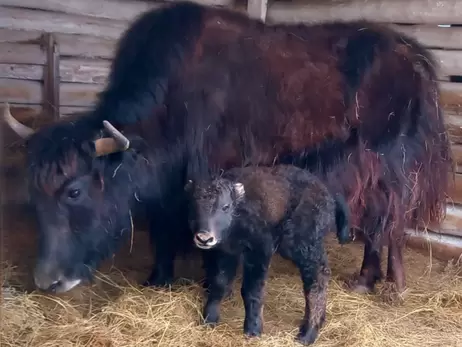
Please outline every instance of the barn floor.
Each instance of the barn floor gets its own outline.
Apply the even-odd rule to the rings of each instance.
[[[297,269],[277,256],[273,261],[266,290],[264,335],[256,340],[242,337],[243,307],[239,292],[240,279],[236,282],[233,296],[223,303],[221,324],[213,330],[199,326],[202,301],[200,286],[196,283],[185,283],[170,290],[141,289],[135,285],[147,276],[150,270],[152,257],[148,248],[147,234],[139,228],[134,237],[132,251],[129,244],[102,267],[99,278],[92,287],[80,287],[67,294],[59,296],[43,296],[29,291],[33,290],[31,272],[35,250],[35,235],[33,221],[26,218],[28,211],[13,204],[3,210],[2,243],[2,293],[0,335],[1,346],[112,346],[141,346],[202,347],[255,346],[268,347],[297,346],[293,339],[298,329],[298,323],[303,315],[304,301]],[[379,285],[377,294],[363,295],[351,293],[343,287],[344,280],[359,268],[362,257],[362,247],[358,243],[340,247],[332,237],[327,242],[333,277],[329,288],[327,320],[315,346],[396,347],[439,346],[443,347],[462,346],[462,271],[460,265],[441,262],[408,249],[405,254],[408,288],[403,301],[390,295],[386,285]],[[4,201],[17,202],[23,199],[24,191],[19,188],[21,173],[10,169],[2,171],[2,182],[9,195]],[[179,276],[197,279],[201,277],[200,264],[197,258],[192,261],[179,260],[178,266]]]

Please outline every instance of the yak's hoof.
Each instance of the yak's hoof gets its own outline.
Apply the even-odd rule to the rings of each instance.
[[[160,287],[162,288],[171,286],[173,282],[173,278],[168,276],[156,275],[154,274],[149,277],[143,284],[143,286],[148,287],[150,286],[155,287]]]
[[[211,327],[215,327],[218,325],[219,321],[220,318],[218,313],[216,312],[210,312],[206,314],[204,314],[204,325]]]
[[[375,288],[374,284],[368,284],[366,280],[363,276],[360,276],[355,279],[352,279],[346,282],[347,286],[350,291],[361,294],[368,294],[373,293]]]
[[[263,328],[261,319],[258,319],[252,322],[247,322],[247,320],[244,324],[244,334],[248,337],[260,337],[262,333]]]

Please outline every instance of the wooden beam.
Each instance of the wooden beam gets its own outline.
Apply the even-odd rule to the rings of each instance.
[[[61,13],[72,14],[117,20],[130,21],[143,12],[151,8],[159,7],[159,3],[143,1],[104,0],[68,0],[64,1],[58,0],[0,0],[0,5],[7,6],[19,9],[34,9]]]
[[[99,93],[103,91],[105,85],[95,84],[66,83],[61,83],[60,87],[61,99],[61,106],[78,106],[89,107],[94,105],[98,97]]]
[[[29,44],[7,43],[0,43],[0,63],[23,64],[45,64],[46,60],[46,55],[45,53],[38,44]]]
[[[47,63],[45,68],[44,81],[44,106],[46,114],[52,116],[54,120],[59,120],[60,92],[60,60],[58,46],[52,33],[48,33],[43,35],[44,43],[47,53]]]
[[[458,205],[459,204],[450,203],[446,210],[446,218],[439,224],[435,223],[425,226],[421,227],[430,231],[439,234],[449,235],[462,238],[462,206]]]
[[[405,2],[400,1],[380,0],[369,1],[357,0],[344,1],[346,0],[333,3],[329,1],[323,3],[307,4],[301,4],[277,2],[272,3],[268,8],[267,19],[270,23],[279,22],[294,23],[301,22],[314,23],[335,20],[349,21],[353,20],[364,19],[376,22],[394,23],[443,24],[462,24],[462,2],[455,0],[423,1],[421,0],[409,0]]]
[[[0,103],[6,102],[20,104],[43,104],[43,87],[42,83],[36,81],[8,79],[0,79]],[[92,106],[95,102],[99,93],[104,89],[104,85],[96,84],[64,83],[60,83],[60,106],[79,106],[88,107]]]
[[[401,25],[390,25],[395,29],[419,41],[423,45],[430,48],[451,49],[462,49],[462,27],[439,27],[436,25],[415,25],[411,26]]]
[[[59,74],[61,82],[92,83],[101,84],[105,84],[110,70],[110,61],[98,60],[64,59],[60,59]],[[38,81],[43,81],[45,66],[39,65],[11,64],[0,64],[0,78],[5,78]]]
[[[74,15],[79,15],[97,18],[101,18],[122,21],[132,21],[141,14],[151,9],[160,7],[164,5],[161,1],[149,1],[103,0],[42,0],[38,1],[34,0],[0,0],[0,6],[6,6],[17,9],[34,9]],[[233,0],[196,0],[192,2],[206,5],[221,6],[232,6]],[[166,2],[174,2],[177,0],[171,1],[167,0]]]
[[[439,65],[439,69],[441,74],[448,75],[462,75],[462,51],[458,50],[440,50],[434,49],[430,50],[436,59]]]
[[[129,23],[125,21],[121,21],[77,15],[63,14],[55,15],[57,13],[14,8],[8,8],[4,7],[0,9],[0,29],[6,29],[32,31],[51,32],[55,33],[74,34],[79,34],[114,39],[119,39],[120,35],[127,29]]]
[[[55,36],[60,48],[61,55],[65,57],[70,57],[91,58],[112,60],[114,55],[117,43],[117,40],[85,35],[67,34],[56,33]]]
[[[99,58],[111,60],[114,54],[115,48],[117,44],[117,40],[100,37],[75,34],[67,34],[55,33],[55,39],[60,48],[61,56],[70,57],[95,58]],[[8,46],[2,46],[3,43],[16,44],[20,43],[38,45],[41,43],[42,31],[28,31],[5,29],[0,29],[0,44],[1,50],[3,53]],[[19,54],[15,52],[15,60]],[[42,61],[45,61],[45,57],[43,57]],[[0,59],[5,59],[4,57],[0,57]]]
[[[0,78],[20,79],[23,80],[23,79],[35,81],[40,81],[43,79],[44,67],[41,65],[36,65],[14,64],[0,64]]]
[[[449,174],[450,180],[450,189],[448,193],[448,196],[447,201],[451,204],[462,204],[462,174],[458,174],[456,173],[454,177],[454,182],[452,182],[453,178],[451,174]]]
[[[462,83],[446,82],[440,82],[439,84],[441,92],[441,97],[440,99],[441,105],[444,109],[446,113],[451,113],[455,115],[462,114]]]
[[[62,59],[60,67],[60,76],[62,82],[95,83],[98,84],[105,84],[109,74],[111,65],[110,61],[100,60],[92,60],[70,59]]]
[[[451,260],[458,260],[462,255],[462,238],[453,236],[439,234],[429,231],[428,232],[409,230],[409,229],[405,231],[408,236],[407,246],[414,249],[417,249],[426,253],[431,253],[436,258],[441,259],[446,261]]]
[[[455,168],[456,172],[458,173],[462,173],[462,145],[458,144],[451,144],[451,149],[454,162],[456,167]]]
[[[268,0],[248,0],[247,3],[247,12],[249,16],[249,17],[262,20],[264,23],[266,20],[267,8],[268,4]]]

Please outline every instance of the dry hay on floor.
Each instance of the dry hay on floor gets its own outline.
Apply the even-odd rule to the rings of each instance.
[[[299,346],[293,339],[297,331],[297,325],[303,314],[304,300],[301,294],[301,285],[296,268],[279,258],[273,261],[266,292],[264,315],[265,329],[263,337],[258,339],[247,339],[242,336],[243,307],[239,292],[240,278],[235,284],[233,296],[225,301],[222,307],[222,317],[220,325],[214,329],[198,326],[202,304],[201,290],[198,284],[178,286],[171,290],[140,289],[129,284],[121,285],[124,280],[114,269],[95,286],[75,290],[73,296],[58,297],[16,293],[4,284],[1,324],[1,346],[112,346],[146,346],[197,347],[258,346],[264,347]],[[414,347],[421,346],[462,346],[462,274],[460,266],[442,264],[408,250],[405,257],[409,287],[404,300],[387,300],[390,296],[380,287],[381,292],[373,295],[352,294],[343,288],[342,276],[357,268],[362,254],[362,245],[340,246],[329,240],[329,257],[334,277],[330,283],[326,323],[315,346],[365,346],[369,347],[404,346]],[[6,277],[14,276],[6,273]]]

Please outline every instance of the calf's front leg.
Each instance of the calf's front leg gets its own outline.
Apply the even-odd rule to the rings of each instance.
[[[207,301],[204,307],[203,314],[205,322],[203,323],[210,325],[214,325],[218,323],[220,314],[220,305],[225,295],[229,292],[232,282],[235,278],[239,261],[239,256],[234,254],[230,254],[217,250],[212,250],[213,254],[213,258],[216,262],[216,266],[210,267],[206,275],[207,276],[208,290]]]
[[[245,309],[244,332],[247,336],[260,336],[263,329],[263,319],[262,315],[263,303],[263,291],[270,261],[271,259],[271,252],[261,252],[254,248],[244,253],[243,274],[243,281],[241,290],[241,294],[244,302]]]

